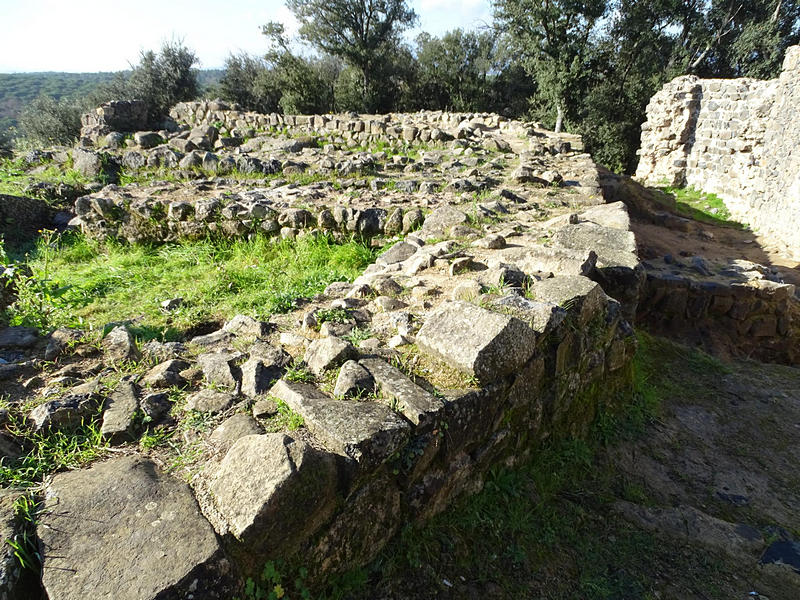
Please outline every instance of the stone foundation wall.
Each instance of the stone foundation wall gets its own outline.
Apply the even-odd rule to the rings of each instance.
[[[800,259],[800,157],[796,149],[800,139],[800,45],[788,49],[780,78],[768,81],[749,79],[705,80],[692,76],[679,77],[668,84],[652,98],[647,110],[647,121],[642,127],[642,143],[636,177],[650,184],[687,185],[717,194],[724,199],[735,218],[777,238],[795,258]]]
[[[734,261],[728,265],[713,265],[701,259],[682,264],[673,259],[669,264],[661,260],[644,262],[647,278],[642,290],[637,321],[653,332],[696,340],[724,354],[731,353],[764,361],[796,365],[800,364],[800,299],[796,294],[795,286],[771,280],[769,271],[763,267],[746,261]]]
[[[294,133],[326,133],[337,132],[347,141],[369,141],[382,138],[389,141],[420,142],[426,143],[465,137],[489,129],[498,129],[503,133],[509,132],[519,135],[533,132],[533,126],[520,121],[510,120],[494,113],[453,113],[438,111],[423,111],[416,113],[373,115],[359,115],[355,113],[332,115],[298,115],[268,114],[240,111],[221,101],[180,102],[170,112],[170,117],[179,124],[185,124],[193,127],[214,126],[224,135],[241,135],[252,138],[257,132],[274,128],[281,129],[285,128]]]

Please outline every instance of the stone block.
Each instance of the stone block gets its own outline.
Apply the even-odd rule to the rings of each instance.
[[[513,372],[525,364],[535,351],[536,333],[524,323],[515,317],[498,314],[462,301],[444,303],[429,316],[417,335],[417,343],[420,349],[459,370],[475,377],[482,383],[487,383],[501,378]]]

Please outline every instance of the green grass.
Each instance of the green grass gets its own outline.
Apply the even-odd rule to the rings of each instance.
[[[28,172],[19,161],[13,161],[9,159],[0,160],[0,194],[15,195],[25,195],[25,190],[28,186],[36,183],[45,182],[56,184],[64,183],[76,186],[84,186],[91,181],[73,169],[63,169],[56,165],[48,165],[43,171],[35,173]]]
[[[678,213],[686,217],[702,222],[717,225],[738,228],[742,228],[746,226],[733,220],[730,212],[723,200],[713,193],[706,193],[695,189],[691,187],[681,188],[666,186],[659,189],[675,198]]]
[[[0,465],[0,487],[28,487],[36,485],[47,475],[62,470],[80,467],[104,455],[107,444],[100,435],[99,416],[71,430],[56,430],[48,432],[31,433],[24,428],[21,416],[14,416],[7,428],[9,434],[25,441],[27,452],[17,460],[3,459]]]
[[[46,329],[63,326],[99,329],[111,322],[133,319],[133,330],[140,339],[177,339],[180,331],[204,322],[225,320],[241,312],[264,320],[272,314],[291,310],[298,298],[309,297],[321,292],[332,281],[353,279],[373,260],[374,251],[356,240],[338,245],[325,237],[307,237],[292,241],[275,241],[263,235],[249,240],[209,240],[157,246],[107,244],[101,245],[78,234],[68,234],[57,238],[44,238],[28,261],[34,281],[7,313],[12,324],[37,326]],[[180,296],[185,300],[181,308],[169,314],[160,311],[160,301]]]

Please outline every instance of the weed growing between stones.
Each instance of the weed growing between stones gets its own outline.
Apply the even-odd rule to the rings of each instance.
[[[64,326],[98,329],[111,322],[130,322],[140,341],[150,339],[174,340],[185,330],[199,323],[220,319],[226,315],[244,313],[266,319],[272,314],[293,309],[295,300],[320,293],[331,281],[352,280],[373,259],[374,250],[355,239],[340,245],[325,237],[308,237],[295,240],[274,241],[266,236],[257,236],[248,240],[204,240],[159,246],[127,245],[111,242],[100,245],[75,232],[58,236],[50,235],[43,238],[27,261],[32,275],[24,279],[21,297],[7,311],[11,324],[36,326],[45,331]],[[177,310],[167,313],[161,311],[161,301],[180,296],[184,300]]]
[[[30,487],[39,484],[46,475],[60,470],[75,468],[85,465],[104,455],[108,444],[100,434],[99,411],[98,415],[90,420],[85,420],[72,430],[65,429],[32,433],[26,430],[20,416],[10,413],[6,431],[12,436],[25,442],[28,451],[17,459],[4,460],[0,466],[0,487]]]

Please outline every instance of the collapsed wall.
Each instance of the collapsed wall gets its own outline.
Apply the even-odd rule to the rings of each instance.
[[[800,157],[797,148],[800,138],[800,46],[788,48],[780,77],[769,81],[749,79],[700,79],[694,76],[682,76],[669,83],[652,98],[647,108],[647,121],[642,127],[642,141],[636,177],[650,184],[687,185],[720,195],[736,218],[773,237],[787,248],[793,258],[800,259]]]

